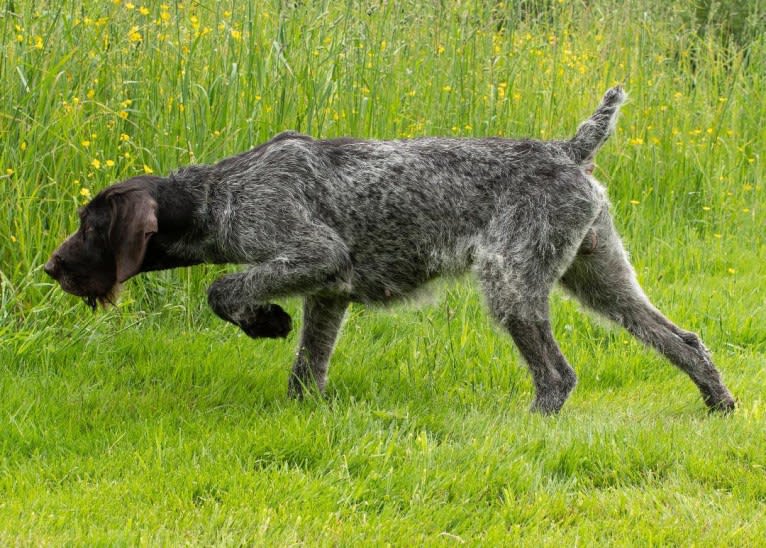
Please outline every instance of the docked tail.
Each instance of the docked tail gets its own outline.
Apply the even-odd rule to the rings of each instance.
[[[617,86],[608,90],[605,94],[600,105],[591,117],[580,125],[574,137],[566,143],[566,149],[569,156],[578,164],[582,164],[592,159],[596,152],[607,139],[613,130],[620,107],[627,97],[621,86]]]

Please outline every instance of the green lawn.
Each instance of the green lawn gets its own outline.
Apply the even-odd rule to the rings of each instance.
[[[580,544],[759,545],[766,536],[766,333],[764,151],[766,144],[766,6],[762,0],[693,7],[685,2],[452,2],[192,2],[163,4],[103,0],[85,3],[6,2],[0,10],[0,206],[4,221],[0,226],[0,545],[180,544]],[[285,396],[297,330],[285,341],[254,341],[215,318],[205,305],[205,288],[225,267],[199,267],[143,276],[128,283],[118,307],[94,313],[47,281],[41,267],[50,252],[76,225],[75,208],[108,184],[144,171],[163,174],[189,162],[214,162],[291,127],[321,137],[401,138],[421,135],[569,137],[615,82],[623,82],[630,95],[615,135],[599,154],[596,174],[608,188],[616,219],[646,292],[670,318],[701,335],[740,405],[731,417],[710,416],[690,379],[624,333],[582,313],[574,302],[557,293],[552,302],[555,336],[579,375],[579,385],[558,417],[531,415],[532,381],[508,337],[490,322],[471,277],[436,284],[432,297],[386,310],[352,306],[332,361],[327,399],[293,402]],[[281,302],[300,325],[300,301]]]

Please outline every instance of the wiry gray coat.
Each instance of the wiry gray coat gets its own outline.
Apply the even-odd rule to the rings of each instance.
[[[625,94],[619,87],[609,90],[598,109],[570,141],[546,142],[527,140],[426,138],[400,141],[318,140],[292,132],[282,133],[264,145],[211,166],[190,166],[163,179],[143,177],[115,185],[94,199],[89,209],[128,196],[112,215],[110,234],[121,209],[130,208],[148,221],[132,231],[140,241],[129,248],[140,255],[125,259],[115,250],[116,273],[103,279],[99,291],[68,281],[62,263],[76,263],[66,242],[46,266],[68,291],[93,299],[107,296],[115,285],[138,272],[204,262],[248,264],[246,271],[221,277],[209,289],[209,304],[216,313],[254,337],[284,337],[292,327],[289,316],[270,300],[291,294],[305,295],[304,318],[299,350],[290,380],[290,393],[300,396],[309,385],[323,389],[330,355],[348,302],[385,303],[405,296],[436,276],[474,269],[482,285],[491,314],[509,331],[531,369],[537,392],[533,408],[546,413],[559,411],[577,379],[554,341],[548,317],[548,295],[557,280],[588,306],[625,326],[636,337],[659,350],[693,378],[710,408],[729,410],[735,405],[699,338],[674,326],[650,304],[639,287],[610,218],[604,188],[591,176],[593,155],[609,134]]]

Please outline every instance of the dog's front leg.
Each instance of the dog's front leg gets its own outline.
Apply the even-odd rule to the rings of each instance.
[[[291,397],[301,398],[305,392],[314,389],[323,392],[326,381],[330,356],[349,302],[348,298],[331,296],[323,297],[314,295],[305,297],[303,312],[303,323],[301,331],[301,339],[288,387],[288,392]]]
[[[265,337],[274,338],[287,336],[292,326],[290,316],[278,305],[268,303],[272,299],[289,295],[322,293],[342,296],[350,291],[351,263],[345,245],[335,237],[319,235],[315,232],[310,237],[300,242],[293,241],[282,244],[279,256],[253,266],[242,272],[222,276],[211,285],[208,291],[208,302],[212,309],[219,317],[240,327],[245,333],[254,338]]]

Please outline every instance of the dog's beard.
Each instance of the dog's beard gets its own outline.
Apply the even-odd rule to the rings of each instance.
[[[84,301],[94,312],[99,304],[104,309],[109,305],[116,306],[120,291],[122,286],[120,283],[116,283],[105,295],[90,295],[82,297]]]

